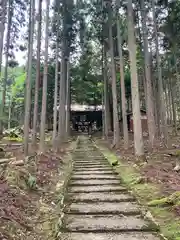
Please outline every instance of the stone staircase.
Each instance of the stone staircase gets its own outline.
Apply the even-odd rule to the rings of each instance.
[[[155,225],[142,216],[140,207],[134,198],[121,183],[117,175],[113,171],[108,162],[89,139],[82,136],[80,139],[79,145],[74,154],[74,162],[73,173],[69,185],[67,194],[65,200],[64,217],[61,232],[59,239],[64,240],[142,240],[156,240],[160,239],[157,234]]]

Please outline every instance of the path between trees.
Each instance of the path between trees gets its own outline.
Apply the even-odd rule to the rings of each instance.
[[[68,190],[65,199],[64,217],[62,221],[61,232],[58,239],[67,240],[77,240],[81,239],[92,240],[122,240],[126,239],[131,240],[158,240],[156,229],[155,225],[151,222],[143,217],[140,207],[134,198],[121,183],[117,175],[113,171],[104,157],[87,137],[81,137],[77,148],[74,154],[74,164],[72,176],[70,180]]]

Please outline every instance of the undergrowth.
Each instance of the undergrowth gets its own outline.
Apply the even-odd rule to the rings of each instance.
[[[119,174],[119,176],[124,183],[133,193],[136,197],[139,202],[145,206],[151,213],[158,223],[160,227],[162,234],[170,240],[180,240],[180,218],[173,213],[173,207],[180,204],[180,192],[176,192],[169,196],[163,196],[162,194],[160,185],[155,184],[146,180],[141,174],[137,167],[131,166],[130,164],[126,163],[120,159],[110,150],[103,146],[98,144],[100,150],[112,166],[114,166],[114,170]]]

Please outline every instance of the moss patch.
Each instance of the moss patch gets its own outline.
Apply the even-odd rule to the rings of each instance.
[[[160,186],[152,183],[149,183],[143,180],[141,175],[137,168],[125,162],[120,159],[113,153],[108,149],[98,144],[100,150],[104,155],[111,165],[118,160],[118,165],[113,168],[119,175],[119,176],[124,183],[133,193],[136,197],[139,202],[146,206],[156,220],[160,227],[162,234],[169,239],[174,240],[180,240],[180,218],[176,217],[172,210],[171,204],[177,205],[180,202],[179,197],[179,192],[175,193],[168,197],[164,197],[161,193]],[[172,202],[168,206],[163,204],[160,206],[160,202]],[[149,207],[147,203],[151,203]],[[161,201],[159,202],[159,198]]]

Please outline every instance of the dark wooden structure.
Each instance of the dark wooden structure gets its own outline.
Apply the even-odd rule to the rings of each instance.
[[[71,111],[71,115],[70,118],[73,131],[74,130],[78,131],[78,129],[81,129],[82,131],[87,130],[87,129],[89,125],[92,129],[94,124],[98,130],[100,128],[102,127],[102,110],[96,110],[94,111],[90,110],[86,110],[84,111]]]

